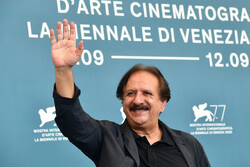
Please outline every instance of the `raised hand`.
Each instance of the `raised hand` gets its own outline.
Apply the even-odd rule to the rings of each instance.
[[[52,59],[54,63],[55,69],[56,89],[59,94],[60,95],[64,97],[71,98],[73,97],[74,93],[74,82],[72,68],[78,61],[80,58],[83,51],[83,41],[80,41],[77,48],[76,47],[76,40],[75,25],[72,21],[70,24],[70,30],[69,32],[68,26],[68,22],[65,18],[63,21],[63,31],[62,33],[61,27],[62,23],[58,21],[56,31],[57,41],[54,33],[54,29],[50,30],[51,46],[51,53]]]
[[[56,31],[57,41],[55,35],[55,34],[53,29],[50,30],[51,46],[51,52],[52,60],[55,66],[55,68],[71,67],[75,65],[78,61],[80,58],[83,51],[83,41],[80,41],[77,48],[76,47],[76,40],[75,25],[72,21],[70,24],[70,30],[69,32],[68,26],[68,22],[65,18],[63,21],[63,31],[62,33],[61,26],[62,22],[58,22],[57,25]]]

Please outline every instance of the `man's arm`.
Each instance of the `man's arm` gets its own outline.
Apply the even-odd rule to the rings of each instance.
[[[74,82],[72,68],[79,60],[83,51],[83,43],[84,42],[80,41],[76,49],[76,42],[75,25],[72,21],[70,24],[70,31],[68,28],[68,22],[65,18],[63,21],[63,32],[61,29],[62,23],[60,22],[57,23],[56,34],[55,38],[54,29],[50,30],[51,40],[51,52],[52,58],[55,68],[56,87],[53,94],[55,103],[56,111],[56,116],[55,120],[59,128],[64,135],[76,146],[84,153],[97,164],[99,152],[101,144],[102,136],[101,128],[98,122],[87,114],[82,108],[79,101],[80,90],[74,85]]]
[[[62,23],[60,22],[57,23],[56,33],[56,37],[53,29],[50,30],[51,46],[51,52],[52,60],[54,64],[55,68],[56,88],[59,95],[64,97],[71,98],[73,97],[74,93],[74,82],[72,68],[79,60],[83,51],[83,41],[80,41],[77,48],[76,47],[76,42],[75,25],[72,21],[70,24],[70,30],[69,32],[68,26],[68,22],[65,18],[63,21],[63,31],[62,33],[61,27]],[[57,41],[56,39],[57,36]]]

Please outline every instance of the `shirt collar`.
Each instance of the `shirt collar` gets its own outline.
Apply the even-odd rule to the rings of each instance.
[[[175,145],[170,135],[167,131],[165,127],[162,122],[159,121],[159,125],[162,130],[163,134],[162,133],[162,137],[160,141],[168,144],[169,145]]]
[[[175,145],[172,139],[166,129],[164,125],[160,120],[159,122],[159,126],[162,130],[163,133],[162,136],[161,140],[159,142],[167,143],[169,145]],[[142,137],[137,134],[137,133],[132,130],[133,136],[135,140],[145,138],[145,136]]]

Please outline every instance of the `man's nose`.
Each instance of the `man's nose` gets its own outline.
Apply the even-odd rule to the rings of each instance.
[[[142,94],[141,93],[137,93],[134,97],[133,103],[137,105],[143,104],[144,102],[144,98]]]

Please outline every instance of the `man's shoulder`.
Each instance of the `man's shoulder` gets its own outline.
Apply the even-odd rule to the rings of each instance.
[[[169,133],[171,137],[175,139],[179,139],[185,142],[197,142],[197,139],[195,137],[188,133],[180,130],[174,129],[169,127],[165,124],[163,123],[166,129]]]
[[[170,128],[169,129],[169,130],[172,134],[172,136],[179,138],[184,141],[189,142],[197,142],[197,139],[195,137],[188,133],[183,131]]]
[[[170,132],[177,137],[193,138],[194,138],[192,135],[186,132],[179,130],[167,127]]]
[[[98,121],[100,125],[102,128],[102,130],[106,132],[106,133],[109,132],[110,132],[114,135],[119,135],[117,134],[121,133],[121,125],[115,122],[110,121],[106,120],[101,120],[99,121]]]
[[[115,122],[107,120],[98,120],[99,124],[104,127],[108,127],[106,128],[110,127],[111,128],[116,127],[120,127],[120,125]]]

